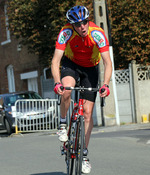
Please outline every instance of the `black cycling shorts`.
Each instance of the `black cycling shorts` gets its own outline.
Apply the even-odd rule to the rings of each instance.
[[[83,67],[76,64],[70,60],[66,57],[64,57],[62,61],[61,75],[61,79],[62,78],[66,76],[71,76],[77,81],[79,77],[79,73],[76,71],[78,70],[84,74],[81,76],[80,77],[80,86],[96,88],[98,83],[98,65],[97,65],[93,67]],[[95,102],[96,97],[97,93],[98,92],[96,92],[85,91],[80,93],[80,97],[81,99],[85,99],[90,101]]]

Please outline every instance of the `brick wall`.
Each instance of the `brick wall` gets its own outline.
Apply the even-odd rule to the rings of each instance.
[[[19,41],[13,37],[11,36],[8,38],[6,34],[5,17],[6,17],[5,14],[4,10],[5,0],[0,0],[0,94],[9,92],[8,85],[7,68],[10,64],[11,65],[13,66],[14,74],[15,86],[15,90],[18,91],[28,90],[28,87],[27,80],[21,80],[20,78],[20,74],[34,71],[38,71],[38,89],[40,96],[41,94],[41,83],[40,78],[42,70],[42,69],[39,65],[38,60],[38,56],[31,54],[29,54],[27,48],[25,47],[22,48],[21,51],[18,51],[17,48]],[[8,39],[10,39],[8,43],[3,45],[1,45],[1,43],[8,40]],[[11,43],[10,41],[11,39]]]
[[[14,38],[11,37],[11,43],[9,43],[5,45],[0,46],[0,93],[7,93],[8,91],[8,83],[7,70],[7,66],[12,65],[13,65],[14,72],[15,84],[16,91],[17,91],[27,90],[27,80],[21,80],[20,78],[20,74],[37,70],[38,72],[39,77],[38,78],[38,86],[40,94],[41,94],[41,91],[40,86],[41,88],[40,81],[40,68],[38,62],[38,58],[36,55],[30,54],[29,54],[27,49],[24,46],[18,53],[17,49],[18,41]]]

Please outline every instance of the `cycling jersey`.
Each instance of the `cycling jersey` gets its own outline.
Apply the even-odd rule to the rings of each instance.
[[[56,43],[56,49],[59,49],[65,51],[64,54],[67,57],[72,61],[77,64],[84,67],[92,67],[96,65],[100,62],[101,57],[100,53],[104,52],[109,51],[109,44],[107,39],[104,33],[103,29],[94,24],[93,22],[89,21],[89,28],[88,33],[86,37],[82,37],[74,30],[72,25],[68,23],[62,28],[58,36]]]

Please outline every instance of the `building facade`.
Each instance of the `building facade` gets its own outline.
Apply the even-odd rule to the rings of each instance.
[[[11,36],[8,26],[7,7],[5,0],[0,0],[0,94],[12,92],[28,90],[32,90],[37,92],[41,95],[41,85],[40,76],[41,76],[39,63],[38,62],[38,56],[31,54],[29,54],[27,49],[25,46],[23,47],[20,46],[18,41],[15,37]]]

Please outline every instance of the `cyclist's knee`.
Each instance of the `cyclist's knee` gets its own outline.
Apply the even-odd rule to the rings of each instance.
[[[64,95],[62,96],[62,100],[65,101],[67,101],[71,99],[71,91],[65,91]]]
[[[84,116],[85,122],[91,122],[92,118],[92,112],[93,111],[88,110],[84,111]]]

